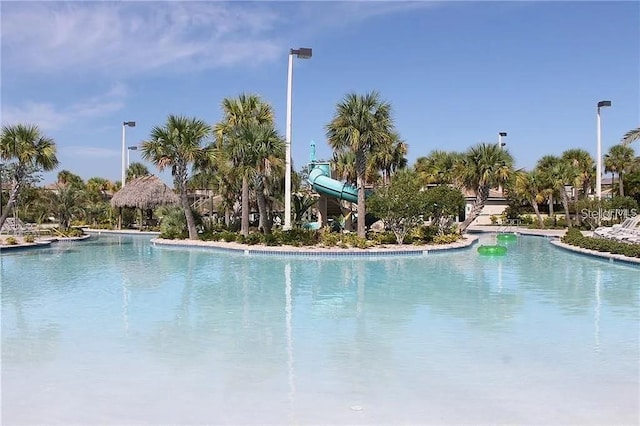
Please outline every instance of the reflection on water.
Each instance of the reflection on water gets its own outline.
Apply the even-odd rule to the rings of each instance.
[[[169,249],[150,246],[146,238],[100,236],[63,251],[54,248],[1,257],[3,413],[9,423],[227,423],[351,423],[552,422],[635,422],[638,410],[638,329],[640,310],[638,268],[573,255],[553,248],[544,238],[522,238],[509,243],[506,257],[480,257],[474,249],[416,257],[343,258],[339,259],[255,257],[200,250]],[[456,410],[460,398],[468,402],[466,411]],[[543,416],[537,408],[542,404],[549,409]]]

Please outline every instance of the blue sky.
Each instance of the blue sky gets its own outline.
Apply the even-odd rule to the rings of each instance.
[[[259,94],[274,106],[278,130],[285,132],[287,63],[289,48],[312,47],[314,56],[309,60],[294,60],[292,161],[298,170],[308,161],[310,140],[316,141],[318,158],[330,158],[331,152],[325,141],[325,125],[331,120],[336,105],[349,92],[365,93],[375,89],[391,104],[399,133],[409,146],[409,164],[435,149],[462,151],[479,142],[497,142],[498,131],[509,132],[505,140],[519,167],[531,168],[541,156],[579,147],[596,154],[596,105],[599,100],[612,100],[612,107],[602,110],[603,154],[627,131],[640,125],[640,2],[485,2],[481,1],[407,2],[163,2],[29,2],[0,2],[2,31],[0,68],[2,124],[35,123],[58,143],[59,170],[45,174],[45,183],[53,182],[58,171],[66,168],[86,179],[95,175],[120,181],[122,121],[137,121],[137,126],[126,130],[127,145],[136,145],[149,136],[151,127],[163,124],[168,114],[195,116],[213,124],[221,118],[221,99],[245,92]],[[149,165],[150,170],[170,183],[170,176]],[[131,151],[131,162],[140,160],[139,152]]]

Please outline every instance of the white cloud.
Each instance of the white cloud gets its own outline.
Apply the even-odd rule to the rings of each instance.
[[[7,2],[2,5],[2,33],[3,67],[22,72],[49,73],[78,68],[90,72],[100,72],[119,77],[159,70],[189,70],[237,65],[256,65],[279,58],[288,48],[287,39],[316,35],[334,28],[355,25],[377,16],[406,12],[439,4],[431,2],[377,1],[325,2],[250,2],[184,1],[164,2],[148,1],[126,2]]]
[[[276,37],[266,37],[278,21],[278,16],[258,3],[246,8],[247,3],[235,4],[208,2],[62,2],[49,3],[17,2],[3,5],[2,22],[2,42],[4,66],[29,72],[49,73],[79,67],[88,71],[120,75],[139,73],[171,65],[184,68],[232,65],[251,58],[254,63],[272,58],[281,51]]]
[[[127,95],[126,88],[121,84],[115,84],[106,93],[81,100],[71,105],[61,106],[48,102],[39,102],[27,101],[18,106],[2,104],[2,124],[29,123],[37,123],[41,130],[49,131],[63,128],[68,124],[78,120],[96,118],[124,108],[124,100]]]

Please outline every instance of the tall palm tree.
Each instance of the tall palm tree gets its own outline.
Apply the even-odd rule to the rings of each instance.
[[[274,116],[272,107],[257,95],[243,93],[236,98],[225,98],[222,102],[223,117],[214,127],[214,132],[218,148],[224,152],[224,158],[231,162],[233,167],[228,169],[233,173],[242,175],[242,186],[241,207],[242,211],[241,226],[241,233],[246,236],[249,232],[249,182],[253,171],[254,159],[251,155],[251,147],[241,138],[242,134],[241,127],[253,124],[261,125],[265,124],[274,125]]]
[[[399,135],[394,133],[389,140],[377,147],[371,154],[369,161],[370,166],[375,172],[382,171],[382,185],[388,185],[391,177],[397,170],[407,167],[407,160],[406,156],[408,151],[408,147],[406,143],[400,139]]]
[[[572,162],[559,160],[549,171],[548,179],[549,179],[554,190],[559,193],[565,213],[565,217],[568,227],[572,227],[572,223],[569,210],[569,196],[567,195],[566,186],[574,184],[576,176],[580,174]]]
[[[549,216],[554,218],[554,205],[556,196],[560,196],[554,181],[552,172],[554,168],[560,160],[560,158],[552,155],[546,155],[540,158],[536,164],[535,170],[538,171],[544,195],[548,199],[549,211]]]
[[[476,194],[476,198],[469,213],[461,225],[459,230],[462,232],[477,218],[484,207],[488,198],[490,189],[497,187],[505,183],[509,178],[513,172],[513,159],[507,150],[501,149],[497,144],[490,144],[482,143],[469,149],[464,155],[459,165],[456,169],[460,175],[458,177],[464,184],[466,188],[473,189]]]
[[[69,229],[71,224],[72,219],[76,216],[85,214],[84,206],[87,200],[85,191],[72,184],[65,185],[58,183],[54,191],[48,192],[48,198],[50,202],[50,209],[57,218],[59,223],[60,230],[65,231]]]
[[[146,176],[150,175],[148,168],[143,164],[139,162],[134,162],[129,165],[126,171],[126,180],[127,182],[138,177]]]
[[[622,144],[618,144],[611,147],[609,151],[604,158],[605,170],[618,173],[619,180],[619,195],[624,197],[624,187],[623,178],[624,174],[630,172],[635,163],[635,153],[633,148]],[[613,180],[612,182],[612,188],[613,186]]]
[[[67,170],[61,170],[57,175],[57,184],[63,186],[73,186],[79,189],[84,189],[85,184],[81,177]]]
[[[153,162],[161,171],[170,166],[174,181],[174,185],[179,194],[187,225],[189,235],[189,239],[197,239],[198,237],[195,221],[188,199],[187,190],[188,179],[191,166],[205,157],[211,157],[215,155],[213,149],[201,146],[211,134],[211,128],[204,121],[194,118],[189,118],[182,116],[169,115],[166,122],[163,126],[154,126],[151,131],[150,138],[142,143],[142,157],[146,160]]]
[[[342,102],[338,103],[333,119],[326,127],[326,134],[330,146],[335,150],[347,149],[355,153],[356,183],[358,194],[358,235],[363,238],[366,236],[365,219],[366,213],[365,198],[366,173],[368,156],[380,146],[386,144],[393,138],[395,133],[393,121],[391,115],[391,105],[381,99],[379,94],[375,91],[364,95],[360,95],[353,93],[347,94]]]
[[[627,146],[633,142],[640,139],[640,127],[636,128],[629,131],[622,137],[621,144]]]
[[[419,157],[414,165],[414,169],[424,184],[454,184],[455,165],[462,160],[462,154],[455,152],[449,152],[442,150],[434,150],[425,157]]]
[[[9,126],[3,126],[0,135],[0,159],[12,163],[12,168],[2,167],[6,170],[10,170],[11,188],[7,203],[0,218],[0,228],[2,227],[15,204],[23,185],[28,181],[31,176],[41,170],[46,171],[54,170],[58,165],[55,141],[51,138],[44,136],[36,125],[17,124]]]
[[[271,233],[272,218],[267,210],[267,199],[273,175],[271,171],[272,167],[278,166],[282,165],[285,145],[283,140],[271,123],[267,123],[259,124],[254,122],[243,124],[240,128],[239,139],[249,148],[247,153],[246,160],[253,163],[253,173],[254,185],[259,214],[259,229],[266,233]]]
[[[339,180],[346,182],[355,183],[357,176],[356,177],[355,160],[355,153],[344,149],[342,150],[338,150],[333,152],[332,168]]]
[[[583,149],[570,149],[563,152],[560,160],[569,162],[575,174],[572,184],[573,186],[582,190],[583,196],[587,196],[595,173],[595,162],[589,153]],[[577,189],[574,194],[574,201],[577,201],[579,197],[579,192]]]
[[[514,187],[516,194],[525,198],[533,208],[537,218],[539,226],[542,228],[544,227],[544,222],[540,213],[538,204],[545,200],[544,191],[543,179],[539,171],[534,170],[531,172],[517,171],[515,179],[515,187]]]

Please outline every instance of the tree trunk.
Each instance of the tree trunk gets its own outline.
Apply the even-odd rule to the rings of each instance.
[[[12,210],[13,207],[16,200],[19,189],[19,182],[13,185],[10,193],[8,201],[6,205],[3,209],[2,214],[0,217],[0,229],[1,229]]]
[[[246,237],[249,233],[249,186],[247,177],[243,175],[242,184],[242,201],[241,212],[242,216],[241,221],[241,234]]]
[[[535,199],[536,198],[531,198],[530,202],[533,208],[535,213],[540,227],[543,228],[544,228],[544,222],[540,213],[539,209],[538,204]]]
[[[549,199],[549,216],[552,217],[554,216],[554,199],[553,194],[550,194]]]
[[[185,216],[190,240],[197,240],[198,236],[194,218],[192,210],[187,197],[186,189],[182,188],[180,195],[181,205],[184,211]]]
[[[563,188],[561,193],[561,197],[563,206],[565,213],[565,219],[568,227],[571,228],[572,224],[569,211],[569,200],[565,190]]]
[[[258,229],[265,233],[268,233],[267,226],[267,210],[265,197],[263,188],[263,184],[258,184],[256,190],[256,194],[259,216],[259,222]]]
[[[620,172],[619,175],[619,195],[622,197],[624,197],[624,192],[623,181],[622,172]],[[613,186],[612,187],[613,189]]]
[[[489,192],[489,185],[481,185],[477,190],[477,195],[471,210],[461,225],[459,229],[462,234],[468,227],[480,214],[488,198]]]
[[[359,175],[357,178],[358,194],[358,213],[357,230],[358,236],[362,238],[366,238],[365,215],[366,217],[365,202],[365,182],[364,177]]]

